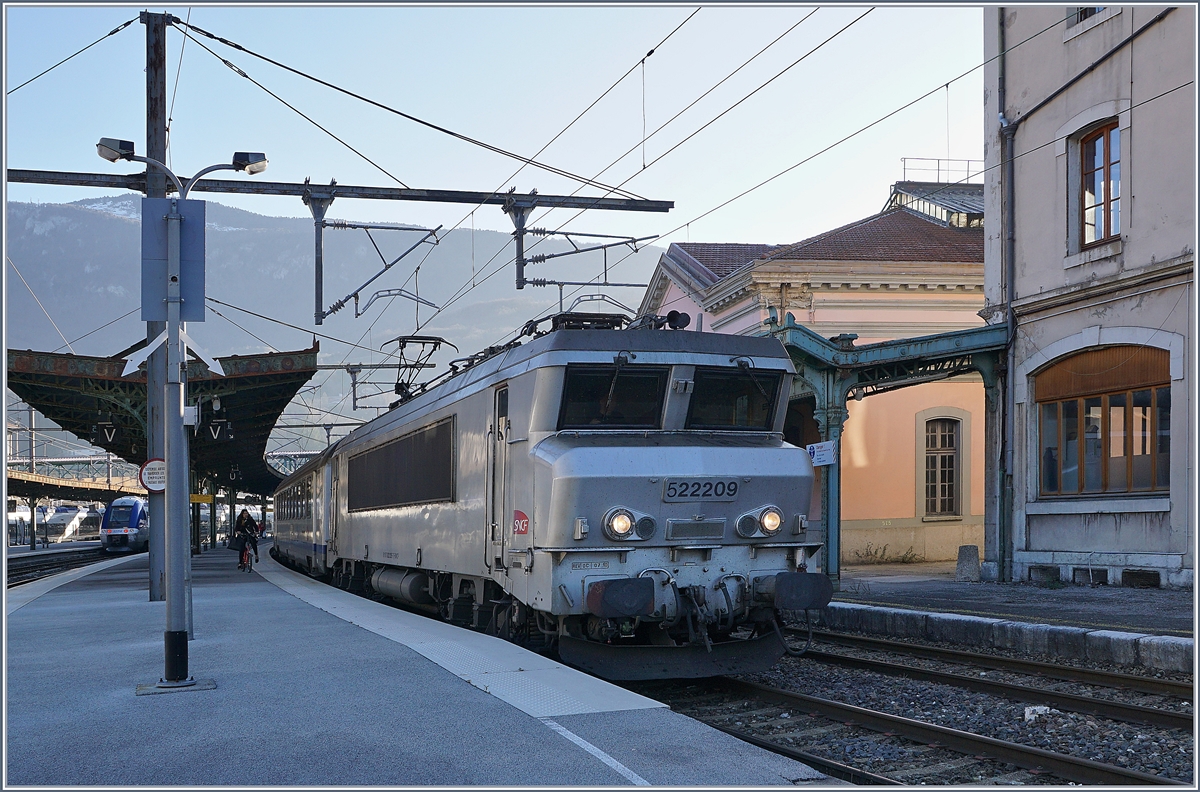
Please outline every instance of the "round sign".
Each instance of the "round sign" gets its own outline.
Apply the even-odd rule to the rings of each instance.
[[[148,492],[159,493],[165,491],[166,481],[166,462],[160,458],[146,460],[139,470],[139,482]]]

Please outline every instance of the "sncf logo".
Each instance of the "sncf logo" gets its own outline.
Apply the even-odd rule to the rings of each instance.
[[[514,534],[528,534],[529,528],[529,519],[526,514],[519,510],[514,512],[513,522],[512,526]]]

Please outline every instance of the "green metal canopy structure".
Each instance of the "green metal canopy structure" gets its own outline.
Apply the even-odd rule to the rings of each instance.
[[[821,526],[827,548],[825,572],[837,581],[840,577],[840,440],[848,412],[845,405],[848,398],[865,396],[934,381],[973,371],[982,375],[986,398],[988,428],[985,435],[989,444],[999,436],[996,420],[1002,360],[1007,341],[1006,325],[995,325],[925,336],[905,338],[856,346],[857,334],[843,334],[828,340],[800,323],[788,312],[781,322],[774,308],[770,308],[766,331],[782,341],[797,369],[792,397],[811,397],[814,402],[813,415],[822,441],[835,441],[839,461],[825,468],[821,478],[822,513]],[[996,524],[998,493],[995,476],[989,472],[985,479],[985,524]]]
[[[196,360],[188,362],[186,404],[197,408],[198,421],[189,436],[191,470],[197,477],[244,492],[266,495],[272,492],[283,477],[265,462],[266,441],[287,404],[315,373],[319,346],[315,341],[309,350],[217,358],[225,376],[217,376]],[[8,350],[8,388],[42,414],[65,429],[133,464],[140,465],[146,460],[147,436],[146,373],[144,367],[124,377],[125,357],[146,344],[142,341],[114,356],[106,358],[40,352]]]

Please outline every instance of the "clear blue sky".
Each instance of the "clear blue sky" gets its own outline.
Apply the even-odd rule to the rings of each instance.
[[[663,236],[662,241],[789,243],[879,212],[905,158],[983,158],[982,68],[956,79],[983,62],[981,8],[883,6],[858,19],[869,7],[699,7],[691,5],[600,7],[217,6],[155,7],[263,55],[412,115],[518,154],[532,156],[624,75],[634,70],[537,158],[542,162],[676,205],[669,215],[590,211],[577,218],[561,209],[533,224],[592,233]],[[205,37],[198,40],[378,164],[389,177],[175,30],[168,30],[169,163],[182,177],[227,159],[234,150],[266,151],[271,163],[262,179],[392,186],[394,177],[410,187],[483,191],[516,187],[520,192],[571,193],[577,182],[518,163],[354,100]],[[137,22],[25,86],[18,86],[137,15],[141,7],[92,5],[4,8],[4,68],[6,96],[5,165],[9,168],[112,173],[138,172],[140,165],[107,163],[94,154],[99,137],[132,139],[145,154],[145,28]],[[472,206],[339,200],[330,215],[354,221],[396,221],[451,228],[465,221]],[[205,195],[209,199],[267,215],[309,217],[299,198]],[[7,200],[56,203],[103,195],[95,189],[9,184]],[[313,401],[347,411],[348,377],[328,376]],[[474,227],[511,232],[510,222],[496,207],[476,211]],[[933,95],[824,153],[817,152],[931,91]],[[516,305],[511,278],[497,278],[488,300]],[[809,157],[814,159],[717,211],[715,207]],[[362,328],[329,326],[328,331],[356,339]],[[695,105],[641,145],[642,139],[695,101]],[[646,278],[627,265],[613,280]],[[423,292],[441,298],[439,284],[422,280]],[[550,290],[532,295],[552,304]],[[8,288],[24,289],[10,273]]]
[[[669,216],[590,212],[568,226],[579,231],[643,235],[666,233],[926,92],[945,84],[983,61],[981,9],[880,7],[642,173],[643,104],[646,132],[651,132],[812,11],[811,6],[704,7],[650,57],[639,67],[538,159],[590,178],[633,146],[638,148],[599,178],[650,198],[676,201]],[[160,8],[257,52],[411,114],[514,152],[531,156],[693,12],[697,6],[636,7],[198,7]],[[869,131],[669,237],[666,241],[792,242],[880,210],[890,184],[902,177],[900,157],[982,158],[982,74],[979,70]],[[343,184],[395,185],[393,180],[172,29],[168,35],[168,92],[172,97],[171,163],[182,176],[227,158],[233,150],[264,150],[272,161],[264,179],[287,181],[338,179]],[[137,22],[6,98],[6,165],[13,168],[132,173],[134,167],[105,163],[93,151],[101,135],[135,140],[144,152],[144,27]],[[509,186],[546,193],[571,192],[579,184],[529,167],[511,179],[519,164],[330,91],[225,45],[201,38],[204,43],[412,187],[483,190]],[[5,7],[6,91],[134,17],[139,8],[89,5],[81,7]],[[864,7],[835,6],[816,13],[644,145],[647,164],[862,14]],[[340,204],[338,217],[455,225],[469,207],[359,201]],[[86,188],[9,185],[8,200],[62,202],[102,194]],[[217,200],[264,214],[308,216],[299,199],[225,195]],[[498,208],[477,212],[477,228],[512,229]],[[541,223],[556,226],[570,216],[560,210]]]

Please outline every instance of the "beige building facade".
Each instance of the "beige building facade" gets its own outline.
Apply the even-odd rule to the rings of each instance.
[[[1195,7],[1014,7],[985,9],[986,229],[986,318],[1009,325],[1012,337],[998,460],[997,521],[987,527],[984,572],[990,578],[1191,587],[1195,560],[1194,288],[1196,140],[1195,129]]]
[[[638,312],[663,315],[672,309],[692,314],[692,331],[761,334],[772,309],[828,338],[854,333],[858,345],[982,326],[983,286],[982,186],[900,182],[881,213],[792,245],[677,243],[661,257]],[[850,400],[840,446],[841,484],[840,559],[843,564],[902,559],[955,559],[962,544],[984,545],[984,388],[978,375],[970,374]],[[784,438],[797,446],[820,442],[812,391],[796,378]],[[819,519],[820,467],[810,524]]]

